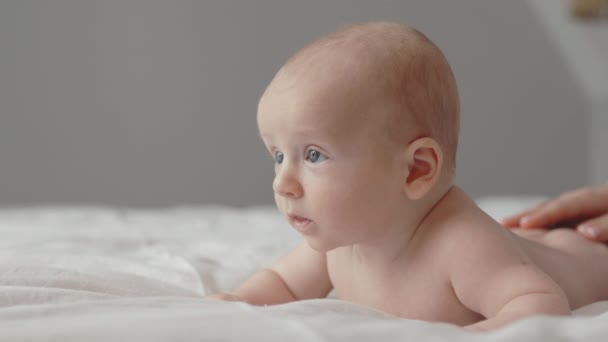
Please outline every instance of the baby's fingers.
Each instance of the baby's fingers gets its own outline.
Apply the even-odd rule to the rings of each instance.
[[[242,299],[236,295],[229,293],[219,293],[205,297],[208,299],[218,300],[223,301],[242,301]]]
[[[590,239],[603,242],[608,242],[608,214],[589,220],[584,222],[577,226],[577,231],[584,236]]]

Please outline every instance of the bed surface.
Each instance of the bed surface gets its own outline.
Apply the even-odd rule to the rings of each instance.
[[[201,341],[205,340],[322,341],[444,340],[457,341],[485,340],[492,341],[605,341],[608,329],[608,302],[600,302],[577,310],[572,317],[532,317],[495,332],[476,336],[452,325],[399,319],[368,308],[333,299],[312,300],[267,307],[254,307],[241,303],[210,301],[201,298],[207,293],[230,290],[257,269],[272,262],[275,257],[297,244],[298,236],[271,207],[239,208],[211,207],[147,210],[100,208],[34,208],[0,209],[0,341],[97,341],[120,340],[141,341]],[[539,199],[497,197],[478,199],[479,205],[497,219]]]

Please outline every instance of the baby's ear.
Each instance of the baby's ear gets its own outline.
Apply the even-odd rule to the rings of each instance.
[[[435,140],[427,137],[423,137],[412,141],[407,147],[405,151],[405,172],[404,191],[409,198],[413,200],[417,200],[425,196],[438,180],[442,166],[443,160],[443,156],[441,148]]]

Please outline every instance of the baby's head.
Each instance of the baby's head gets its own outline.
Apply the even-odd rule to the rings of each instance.
[[[380,230],[415,224],[421,210],[425,210],[449,188],[453,177],[459,124],[459,101],[455,81],[447,61],[439,49],[421,33],[409,27],[392,23],[370,23],[351,27],[317,40],[294,55],[279,71],[261,98],[258,109],[258,125],[264,142],[276,161],[273,189],[278,207],[305,236],[313,248],[324,250],[373,239]]]

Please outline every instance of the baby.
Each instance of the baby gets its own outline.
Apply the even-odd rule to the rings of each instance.
[[[381,310],[403,318],[448,322],[477,330],[492,329],[533,314],[568,315],[570,310],[608,297],[608,252],[605,246],[587,241],[570,230],[512,232],[503,228],[481,210],[463,191],[453,184],[459,125],[459,99],[453,74],[442,52],[420,32],[400,24],[380,22],[354,26],[322,38],[301,50],[281,68],[260,99],[257,118],[260,134],[275,162],[274,195],[279,210],[303,237],[303,242],[268,269],[259,271],[231,294],[217,294],[214,298],[243,301],[258,305],[326,297],[333,288],[338,298]]]

